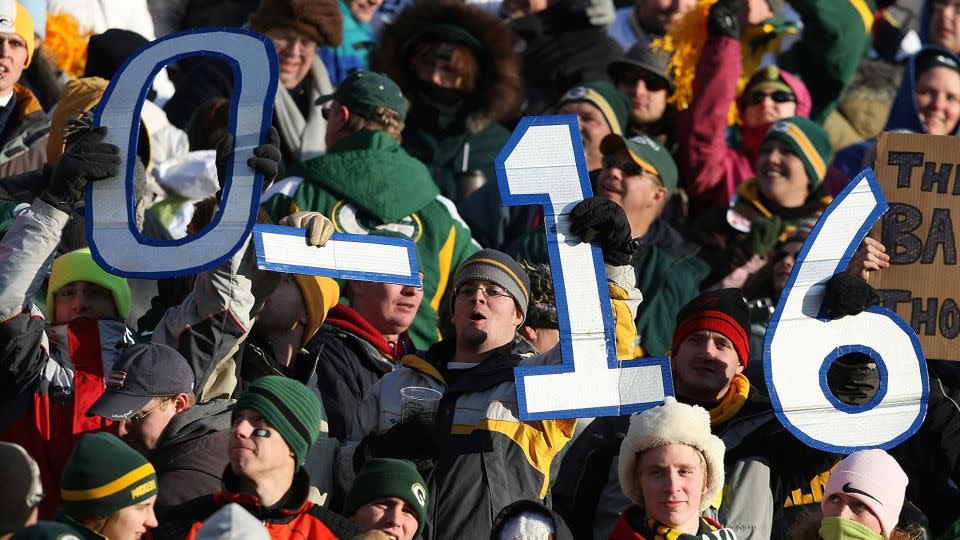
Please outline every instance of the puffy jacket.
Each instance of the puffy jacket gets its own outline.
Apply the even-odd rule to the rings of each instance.
[[[158,447],[147,456],[156,469],[159,489],[156,507],[173,506],[203,495],[214,493],[220,488],[223,472],[229,461],[226,449],[230,436],[232,401],[213,401],[195,405],[173,417],[158,442]]]
[[[43,275],[42,270],[55,250],[69,216],[38,200],[34,205],[16,218],[0,245],[0,339],[0,439],[16,443],[24,447],[39,464],[46,497],[41,506],[41,516],[47,518],[59,505],[59,480],[63,466],[81,434],[106,428],[112,423],[101,418],[86,418],[85,411],[104,391],[104,374],[109,373],[120,348],[134,342],[123,321],[79,319],[67,325],[59,325],[46,332],[43,314],[30,300]]]
[[[342,516],[312,503],[308,498],[310,481],[306,472],[301,467],[295,474],[291,488],[280,502],[270,508],[262,506],[258,497],[240,491],[240,479],[228,466],[224,471],[223,489],[213,494],[200,497],[181,504],[158,516],[161,526],[153,531],[153,539],[158,540],[193,540],[206,519],[225,504],[237,503],[263,523],[271,538],[275,540],[311,539],[318,540],[350,539],[362,533],[361,529]]]
[[[357,471],[354,467],[354,453],[365,436],[382,433],[400,421],[401,404],[400,390],[408,386],[429,387],[444,394],[436,414],[437,443],[433,470],[428,479],[430,498],[427,521],[423,535],[426,540],[467,537],[480,538],[489,537],[496,515],[508,504],[521,499],[543,501],[555,476],[554,460],[572,436],[577,420],[520,421],[513,371],[515,367],[546,362],[546,355],[524,358],[511,352],[512,344],[508,344],[474,367],[464,370],[449,369],[446,364],[453,358],[454,344],[445,340],[433,346],[425,354],[409,355],[400,361],[404,367],[386,375],[371,388],[357,412],[339,456],[338,476],[345,490],[352,484]]]
[[[38,100],[27,87],[16,84],[14,88],[13,103],[7,104],[14,107],[0,136],[0,178],[32,171],[43,167],[46,163],[46,139],[50,129],[50,119],[43,110]]]
[[[399,366],[400,358],[414,352],[414,347],[406,332],[402,333],[393,351],[383,337],[371,325],[349,306],[338,304],[331,309],[319,332],[311,339],[306,348],[318,356],[316,366],[317,384],[328,420],[330,436],[341,440],[345,439],[349,425],[366,392],[384,375]]]
[[[18,216],[0,244],[0,326],[0,397],[0,439],[22,444],[41,465],[41,473],[47,495],[41,509],[45,518],[59,504],[58,482],[62,468],[80,435],[109,427],[109,421],[84,415],[105,389],[104,376],[109,373],[120,348],[134,341],[123,321],[79,319],[45,332],[43,314],[29,301],[45,273],[45,266],[60,240],[68,215],[37,199],[32,207]],[[199,275],[193,291],[184,302],[168,311],[153,333],[153,341],[173,346],[188,360],[194,373],[196,395],[217,381],[217,364],[227,357],[249,325],[249,314],[253,301],[248,273],[253,270],[254,253],[242,248],[236,256],[219,267]]]
[[[479,249],[466,225],[461,221],[451,201],[441,196],[425,166],[407,154],[394,139],[379,131],[360,131],[336,143],[326,155],[305,162],[291,171],[292,176],[277,183],[264,193],[263,206],[274,221],[296,211],[318,211],[330,218],[337,232],[365,234],[374,229],[385,229],[400,233],[413,239],[416,245],[420,269],[423,273],[424,300],[409,331],[417,348],[425,348],[438,340],[438,311],[455,271],[464,260]]]

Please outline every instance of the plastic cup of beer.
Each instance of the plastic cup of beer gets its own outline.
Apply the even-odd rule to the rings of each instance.
[[[430,388],[414,386],[401,388],[401,400],[402,404],[401,417],[401,422],[415,422],[427,424],[433,423],[442,396],[441,392]]]

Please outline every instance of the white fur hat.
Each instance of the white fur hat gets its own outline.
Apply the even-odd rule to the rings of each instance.
[[[618,471],[621,487],[627,498],[636,505],[643,507],[642,492],[637,480],[636,466],[639,453],[652,448],[673,444],[682,444],[696,448],[704,455],[707,469],[706,474],[708,489],[701,499],[700,512],[705,511],[724,485],[724,458],[725,446],[721,439],[711,434],[709,413],[701,407],[678,403],[674,397],[666,397],[663,405],[632,415],[628,432],[621,446]]]

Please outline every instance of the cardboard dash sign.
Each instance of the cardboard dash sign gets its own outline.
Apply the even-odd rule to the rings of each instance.
[[[870,235],[885,244],[891,259],[891,267],[871,276],[871,284],[880,292],[884,306],[895,311],[906,320],[918,335],[927,358],[960,361],[960,285],[957,262],[957,227],[960,223],[960,137],[896,133],[884,133],[878,138],[876,168],[881,188],[891,208]]]

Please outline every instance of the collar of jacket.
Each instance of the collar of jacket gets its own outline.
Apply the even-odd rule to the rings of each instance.
[[[759,188],[755,177],[740,184],[737,188],[737,194],[731,202],[731,206],[735,207],[739,205],[748,207],[765,217],[776,215],[787,221],[809,219],[817,216],[832,202],[832,197],[826,191],[825,183],[822,183],[810,193],[802,206],[794,208],[783,207],[765,198]]]
[[[290,175],[301,176],[322,188],[346,199],[374,217],[385,223],[395,223],[415,212],[421,210],[434,200],[440,192],[429,171],[425,165],[408,154],[398,142],[382,131],[361,131],[350,135],[334,144],[325,155],[307,161],[293,168]]]
[[[384,338],[370,323],[351,307],[341,304],[337,304],[330,309],[324,324],[352,333],[372,345],[386,358],[392,361],[405,355],[413,350],[412,344],[406,331],[399,335],[396,347],[396,355],[392,352],[389,344]]]
[[[258,496],[240,491],[240,477],[232,471],[232,466],[228,464],[225,469],[223,476],[223,490],[214,494],[214,498],[218,505],[222,506],[231,503],[239,504],[259,520],[280,523],[288,522],[308,510],[314,504],[308,499],[309,489],[309,478],[305,470],[301,467],[296,472],[290,489],[277,504],[271,507],[263,507]]]
[[[52,520],[69,526],[79,535],[82,540],[106,540],[106,537],[92,530],[85,526],[68,514],[62,509],[57,509],[53,516]]]

